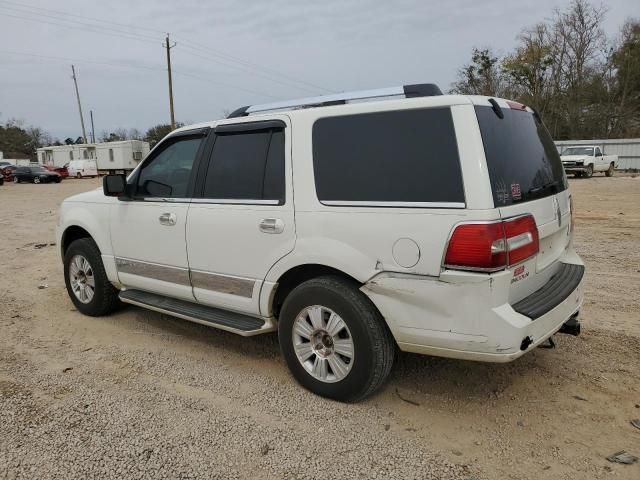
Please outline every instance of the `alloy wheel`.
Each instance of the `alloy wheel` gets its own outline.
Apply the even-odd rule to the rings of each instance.
[[[81,302],[87,304],[93,299],[95,292],[95,281],[93,268],[84,256],[80,255],[76,255],[72,257],[69,266],[69,278],[72,290],[77,299]]]
[[[297,316],[293,325],[292,339],[296,356],[302,365],[313,378],[326,383],[332,383],[341,381],[348,375],[353,365],[355,349],[352,335],[343,319],[331,309],[323,306],[315,305],[303,309]]]

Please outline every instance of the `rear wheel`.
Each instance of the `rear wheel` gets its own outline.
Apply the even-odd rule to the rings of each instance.
[[[39,184],[41,182],[40,178],[36,176],[36,177],[33,178],[33,183],[35,184]]]
[[[606,176],[608,177],[612,177],[614,174],[614,165],[615,164],[611,163],[608,169],[605,173]]]
[[[301,385],[318,395],[342,401],[358,401],[370,395],[384,383],[391,369],[395,352],[395,342],[378,310],[364,294],[359,291],[355,283],[336,276],[327,276],[310,280],[298,286],[287,296],[281,311],[278,328],[281,351],[292,374]]]
[[[81,238],[71,243],[64,256],[64,272],[65,282],[69,296],[76,307],[81,313],[91,316],[100,316],[108,314],[115,310],[120,304],[117,289],[112,286],[107,277],[98,247],[91,238]]]
[[[82,175],[79,171],[76,175],[76,178],[81,179],[82,177]]]
[[[20,183],[19,182],[19,178],[16,176],[14,176],[13,181],[16,184]]]

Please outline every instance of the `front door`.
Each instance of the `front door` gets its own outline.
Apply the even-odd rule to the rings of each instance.
[[[189,203],[193,189],[196,159],[203,143],[204,133],[200,131],[194,134],[182,134],[170,137],[162,142],[128,180],[129,200],[120,201],[113,205],[110,217],[111,239],[120,281],[124,286],[187,300],[194,300],[189,277],[185,233]]]
[[[190,208],[187,224],[188,255],[194,295],[198,302],[254,315],[260,314],[259,301],[261,287],[268,271],[277,260],[293,250],[295,239],[294,213],[291,183],[290,128],[287,117],[280,115],[277,120],[217,126],[208,162],[203,160],[201,167],[202,183],[199,198],[194,198]]]

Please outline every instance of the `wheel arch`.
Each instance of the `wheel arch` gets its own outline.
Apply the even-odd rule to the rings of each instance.
[[[273,291],[269,296],[268,311],[277,317],[286,298],[295,288],[306,281],[319,277],[331,275],[345,279],[354,283],[358,288],[364,284],[354,277],[337,268],[327,265],[316,263],[306,263],[297,265],[290,268],[279,276]]]

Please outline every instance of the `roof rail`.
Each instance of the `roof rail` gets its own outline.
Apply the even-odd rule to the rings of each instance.
[[[434,84],[414,84],[380,89],[348,92],[293,100],[289,100],[258,105],[247,106],[241,107],[229,114],[227,118],[235,118],[249,115],[255,113],[277,110],[307,108],[345,104],[351,101],[380,98],[401,96],[407,98],[442,95],[442,92],[438,86]]]

